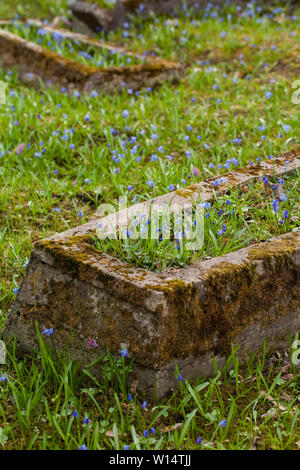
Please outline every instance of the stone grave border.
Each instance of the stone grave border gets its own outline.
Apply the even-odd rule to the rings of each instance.
[[[158,58],[153,58],[141,64],[124,66],[115,66],[103,68],[86,65],[61,56],[43,47],[2,29],[0,29],[0,65],[7,69],[18,65],[20,80],[27,84],[37,86],[41,79],[46,85],[50,81],[52,85],[60,85],[70,91],[77,89],[89,93],[93,91],[120,91],[126,87],[135,90],[145,87],[155,87],[168,80],[178,81],[183,75],[183,68],[181,64]],[[77,35],[78,39],[88,44],[109,50],[113,50],[130,55],[135,55],[125,49],[112,44],[102,43],[96,41],[83,35]],[[71,33],[65,30],[58,30],[41,24],[44,29],[66,35],[70,38],[75,37],[77,33]],[[141,54],[134,54],[140,59]],[[36,25],[40,23],[37,20]]]
[[[88,337],[94,337],[101,350],[109,349],[116,356],[124,347],[135,361],[133,376],[139,380],[139,389],[151,392],[155,386],[158,397],[177,384],[175,363],[184,378],[214,374],[214,359],[220,368],[230,353],[232,344],[239,345],[239,356],[243,361],[248,353],[257,350],[268,340],[268,350],[288,347],[287,331],[293,334],[300,330],[300,234],[299,230],[211,259],[203,260],[184,268],[173,268],[157,273],[136,267],[96,250],[88,241],[89,233],[95,232],[99,222],[109,224],[110,215],[56,235],[36,243],[20,290],[8,316],[4,332],[7,340],[16,334],[18,350],[27,352],[37,347],[35,323],[47,328],[54,328],[54,343],[61,350],[74,332],[70,345],[72,356],[84,364],[90,363],[100,351],[88,349]],[[226,173],[226,184],[219,186],[215,192],[220,195],[230,188],[256,181],[263,176],[288,174],[300,168],[300,152],[296,150],[268,160]],[[200,196],[203,201],[210,201],[214,194],[214,182],[219,176],[155,199],[159,203],[176,201],[180,204]],[[126,219],[124,210],[118,213],[118,226],[123,227]],[[139,212],[138,204],[127,209],[129,217]]]

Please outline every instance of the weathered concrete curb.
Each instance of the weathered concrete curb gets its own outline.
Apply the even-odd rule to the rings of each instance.
[[[11,33],[0,29],[0,63],[4,68],[18,66],[20,79],[28,84],[38,85],[41,79],[46,84],[50,81],[54,84],[60,84],[69,90],[80,89],[86,92],[106,90],[107,91],[120,91],[126,86],[135,90],[147,86],[153,87],[169,79],[177,80],[183,75],[183,69],[179,64],[159,59],[151,60],[141,64],[121,67],[113,67],[101,68],[88,66],[61,56],[38,45]],[[113,45],[107,45],[107,49],[113,49]],[[99,42],[98,47],[104,47]]]
[[[171,387],[176,385],[175,368],[176,362],[183,377],[213,374],[213,356],[221,367],[230,352],[232,343],[240,346],[239,355],[243,360],[247,353],[258,349],[267,338],[269,348],[280,348],[287,345],[287,330],[293,335],[300,329],[300,230],[212,259],[203,261],[182,269],[170,269],[162,273],[156,273],[132,266],[95,249],[90,242],[88,234],[97,226],[90,223],[42,241],[36,244],[19,293],[8,316],[4,333],[6,340],[16,334],[19,351],[30,351],[37,346],[34,321],[47,328],[54,327],[54,340],[58,348],[62,348],[74,333],[70,346],[73,357],[85,364],[90,363],[100,351],[88,349],[88,337],[95,338],[101,349],[108,348],[116,356],[124,346],[135,360],[135,374],[139,381],[140,389],[151,391],[155,383],[158,396],[163,395]],[[282,164],[288,157],[289,166],[299,167],[299,155],[291,152],[279,158],[273,168],[273,173],[281,174],[286,171]],[[258,178],[259,168],[252,175],[247,175],[248,181]],[[240,178],[246,178],[245,170],[236,172]],[[206,200],[211,183],[207,182]],[[264,161],[260,166],[270,164]]]

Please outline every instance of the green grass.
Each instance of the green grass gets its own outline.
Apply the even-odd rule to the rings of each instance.
[[[89,449],[123,449],[126,444],[132,450],[139,449],[189,449],[193,450],[208,449],[290,449],[299,447],[299,375],[291,364],[289,355],[266,357],[264,351],[261,357],[253,354],[245,367],[241,366],[234,350],[222,370],[217,370],[214,378],[201,379],[191,382],[181,380],[180,371],[175,372],[178,378],[179,388],[162,400],[148,399],[135,392],[136,383],[130,392],[126,381],[131,369],[131,362],[127,357],[113,358],[107,353],[99,357],[96,368],[103,367],[103,379],[100,383],[92,372],[95,362],[81,371],[68,355],[67,350],[59,354],[54,348],[51,340],[46,342],[39,331],[40,352],[20,360],[16,359],[13,344],[10,348],[7,365],[0,369],[0,414],[1,418],[0,445],[7,449],[76,449],[84,444]]]
[[[300,10],[276,12],[269,18],[256,11],[254,17],[245,17],[231,5],[214,17],[182,13],[178,18],[153,18],[143,23],[137,18],[129,28],[111,33],[107,39],[136,51],[183,62],[186,76],[178,85],[166,83],[157,90],[146,89],[136,93],[126,88],[118,95],[94,94],[85,96],[78,93],[69,96],[61,90],[27,88],[19,82],[16,70],[0,70],[0,80],[7,83],[7,104],[0,107],[0,326],[4,324],[7,312],[16,295],[35,241],[90,220],[101,202],[117,206],[120,196],[127,196],[129,204],[145,201],[167,192],[289,150],[299,143],[300,127],[299,106],[292,102],[293,82],[299,78],[299,36]],[[236,358],[230,372],[221,372],[215,379],[199,380],[193,385],[180,383],[180,389],[166,399],[149,401],[145,410],[141,407],[144,397],[137,393],[129,404],[124,391],[123,360],[116,365],[107,354],[104,383],[99,384],[78,370],[75,365],[54,355],[52,364],[50,351],[41,348],[41,352],[17,360],[13,351],[7,365],[0,368],[9,381],[0,383],[2,421],[0,435],[4,448],[75,448],[84,443],[90,448],[122,448],[126,443],[134,447],[197,449],[197,437],[202,437],[208,448],[296,448],[299,440],[299,373],[289,363],[289,353],[262,360],[250,360],[244,368],[238,368]],[[215,220],[217,231],[226,223],[231,237],[225,244],[226,232],[215,244],[206,245],[206,256],[213,256],[295,227],[298,222],[297,205],[297,187],[287,179],[289,199],[279,203],[279,212],[274,214],[269,205],[275,196],[263,186],[252,187],[239,201],[239,193],[231,195],[240,218],[232,218],[223,198],[212,206],[208,224]],[[9,18],[18,13],[23,17],[52,18],[57,15],[69,16],[66,2],[1,3],[0,18]],[[141,437],[144,431],[156,427],[156,435],[146,438]],[[115,382],[110,379],[117,367],[123,380]],[[85,413],[91,417],[91,425],[82,425]],[[289,218],[279,225],[285,209],[289,210]],[[75,407],[81,415],[78,420],[70,417]],[[228,419],[226,428],[217,427],[221,419]],[[246,226],[245,239],[236,237]],[[265,5],[262,13],[272,14]],[[224,211],[220,217],[217,212],[220,206]],[[182,425],[168,432],[177,422]]]
[[[2,2],[0,9],[0,19],[11,19],[13,16],[18,15],[22,18],[32,18],[43,17],[52,18],[58,15],[66,14],[69,1],[67,0],[40,0],[20,2],[19,0],[9,0],[9,2]]]
[[[108,50],[101,47],[101,43],[99,40],[99,46],[97,47],[80,43],[77,39],[65,39],[62,33],[52,33],[41,27],[27,24],[23,24],[15,20],[12,25],[5,25],[4,29],[25,39],[38,44],[62,56],[75,61],[80,62],[86,65],[97,67],[125,66],[138,64],[144,61],[144,58],[139,58],[134,55],[129,56],[124,52],[119,52],[116,50]]]
[[[93,240],[98,249],[137,266],[156,271],[162,271],[168,267],[182,267],[200,260],[222,255],[254,243],[295,230],[300,226],[299,220],[300,206],[299,198],[300,180],[300,174],[298,170],[293,176],[283,178],[265,177],[257,183],[245,184],[242,188],[232,189],[223,196],[219,197],[215,194],[213,201],[209,203],[194,202],[194,215],[187,219],[182,211],[172,214],[172,204],[161,207],[156,216],[153,208],[147,217],[145,212],[140,216],[134,216],[130,219],[128,228],[118,232],[115,237],[109,237],[99,228]],[[190,243],[197,245],[196,241],[199,234],[197,227],[203,232],[203,247],[190,249]],[[202,206],[205,210],[205,215],[199,211]],[[202,230],[201,227],[201,218],[204,222]]]

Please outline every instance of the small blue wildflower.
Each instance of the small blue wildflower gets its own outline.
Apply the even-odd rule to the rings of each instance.
[[[266,176],[263,176],[262,179],[265,185],[268,185],[268,180]]]
[[[78,414],[77,410],[74,410],[72,414],[73,417],[78,418],[79,415]]]
[[[149,437],[149,433],[148,430],[146,430],[143,432],[143,436],[145,437]]]
[[[46,336],[50,336],[54,334],[54,329],[52,328],[48,329],[44,328],[43,332],[41,333]]]
[[[223,420],[221,420],[218,424],[219,427],[225,428],[227,424],[227,422],[224,418]]]
[[[196,443],[200,445],[202,442],[202,438],[200,437],[198,437],[196,442],[198,442]]]
[[[147,405],[147,403],[145,400],[142,405],[142,408],[145,409]]]
[[[4,373],[2,373],[2,376],[0,378],[0,382],[6,382],[7,380],[7,379]]]
[[[279,202],[278,199],[275,199],[273,200],[271,205],[275,213],[276,212],[278,211]]]
[[[130,450],[130,445],[124,445],[124,450]]]
[[[121,356],[123,357],[127,357],[128,355],[128,353],[126,349],[122,349],[121,352]]]
[[[88,449],[86,445],[87,444],[84,444],[80,446],[79,445],[78,450],[84,450],[82,451],[88,450]]]
[[[129,116],[129,111],[127,110],[123,110],[122,113],[121,113],[124,118],[128,118]]]

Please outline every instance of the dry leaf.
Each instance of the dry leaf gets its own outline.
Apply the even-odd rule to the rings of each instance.
[[[286,400],[284,401],[290,402],[292,401],[292,397],[287,393],[284,390],[281,395],[281,399]]]
[[[137,392],[138,382],[139,384],[138,380],[134,380],[131,384],[130,387],[130,391],[132,394],[136,394]]]
[[[166,427],[164,428],[164,432],[170,432],[180,428],[181,426],[182,428],[183,423],[177,423],[172,426]]]
[[[283,376],[282,377],[283,380],[289,381],[294,379],[294,374],[290,374],[292,373],[288,374],[287,374]]]

